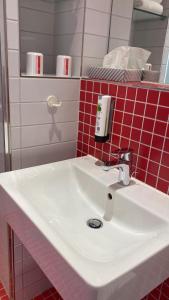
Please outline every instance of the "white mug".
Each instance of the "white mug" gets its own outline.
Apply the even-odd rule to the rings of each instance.
[[[71,56],[59,55],[57,56],[56,67],[56,75],[59,77],[71,77],[72,62],[72,58]]]
[[[43,54],[41,53],[31,52],[27,52],[26,65],[26,74],[30,76],[42,76],[43,74]]]

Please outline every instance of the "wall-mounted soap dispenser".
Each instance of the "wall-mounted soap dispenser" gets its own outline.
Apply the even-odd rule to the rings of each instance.
[[[109,135],[111,127],[112,117],[114,105],[114,101],[112,101],[111,96],[105,95],[103,96],[99,96],[98,99],[97,111],[96,120],[95,137],[95,141],[98,142],[102,143],[106,142],[109,138]]]

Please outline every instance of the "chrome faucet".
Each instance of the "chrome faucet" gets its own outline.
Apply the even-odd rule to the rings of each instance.
[[[115,168],[119,170],[119,182],[123,184],[122,185],[126,186],[129,185],[131,176],[132,174],[132,168],[133,156],[133,152],[131,149],[125,149],[127,148],[122,149],[119,149],[112,153],[110,155],[118,160],[114,163],[115,162],[104,162],[104,166],[103,169],[104,171],[108,171]]]

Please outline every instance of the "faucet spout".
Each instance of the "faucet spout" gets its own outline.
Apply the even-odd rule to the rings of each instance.
[[[123,184],[124,186],[128,186],[130,182],[130,169],[128,165],[126,164],[116,164],[118,165],[110,166],[111,167],[104,166],[103,169],[104,171],[108,171],[112,169],[116,169],[115,168],[119,170],[119,182]]]

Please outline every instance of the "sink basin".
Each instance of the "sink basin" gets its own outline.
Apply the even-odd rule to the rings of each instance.
[[[162,193],[134,179],[131,182],[130,186],[124,187],[117,183],[118,173],[115,169],[105,173],[102,168],[95,165],[95,158],[88,156],[56,163],[0,174],[0,213],[11,226],[45,273],[61,294],[65,300],[76,300],[80,298],[86,300],[128,300],[139,300],[155,287],[168,277],[166,267],[165,254],[169,246],[169,197]],[[103,226],[97,229],[89,227],[87,221],[92,218],[101,220]],[[158,272],[153,280],[147,280],[147,274],[158,265]],[[145,280],[140,285],[140,278]],[[139,288],[135,289],[138,283]]]

